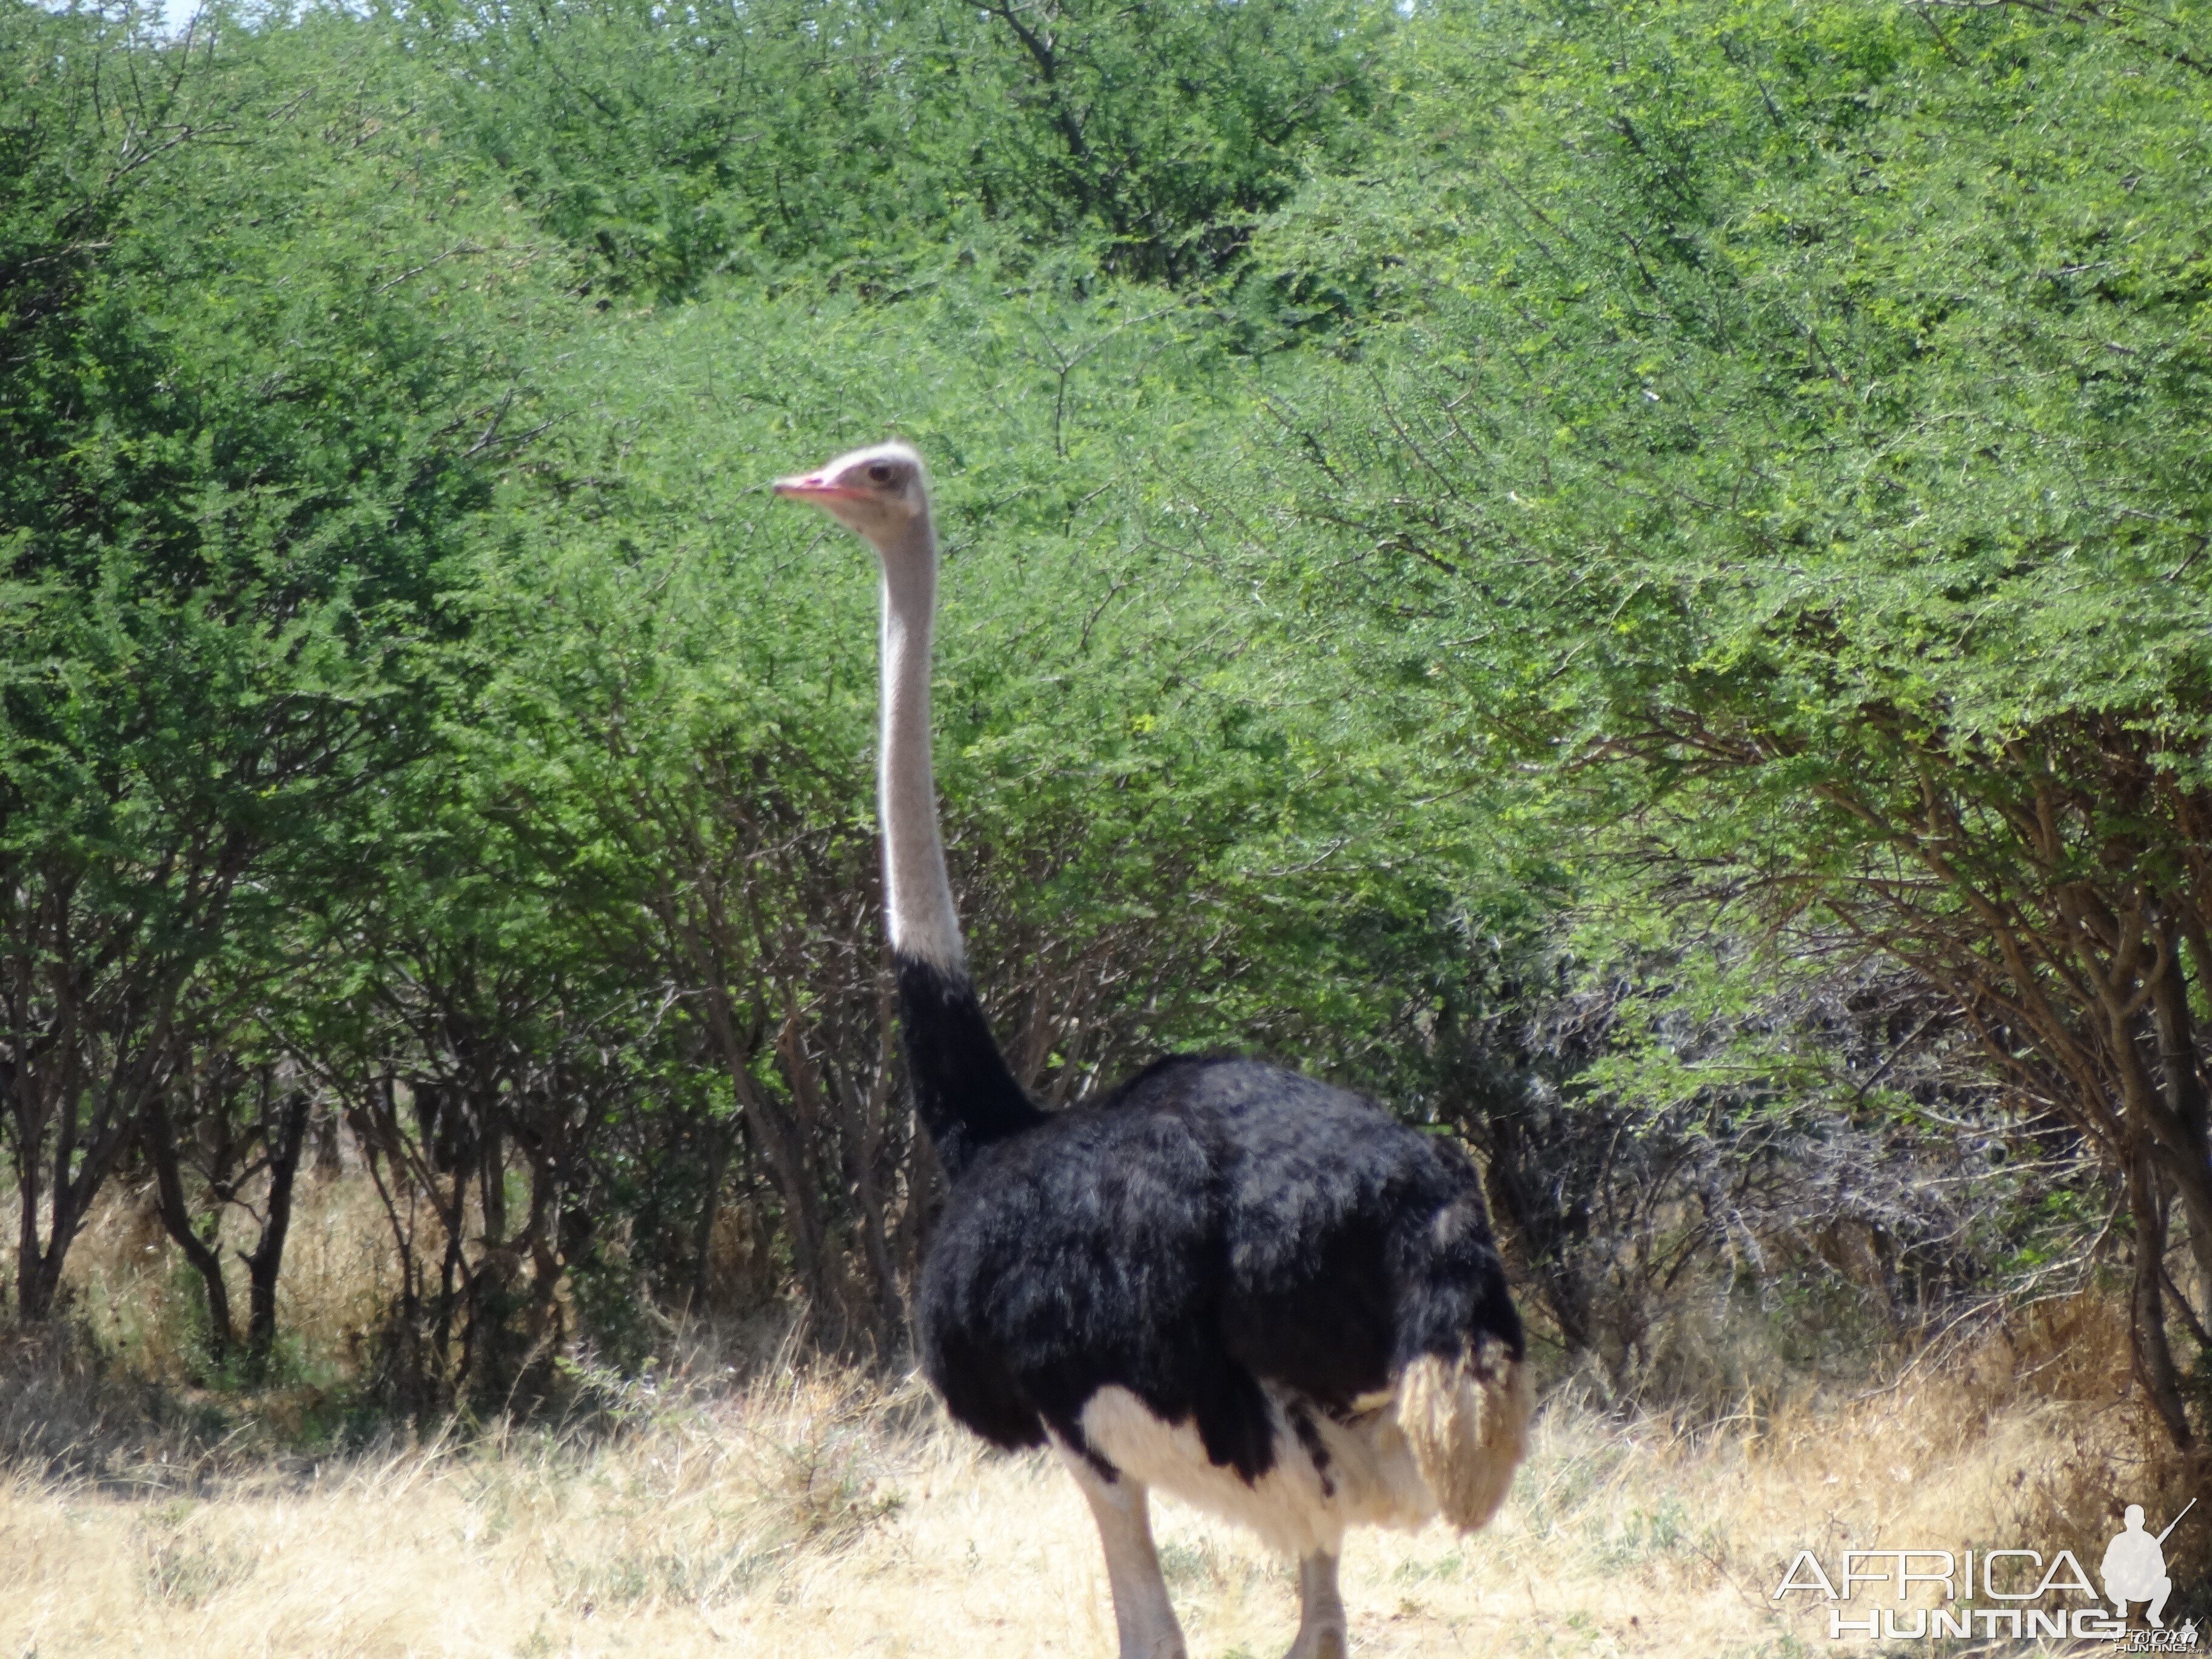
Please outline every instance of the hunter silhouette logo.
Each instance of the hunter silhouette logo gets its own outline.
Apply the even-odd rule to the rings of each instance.
[[[2143,1532],[2144,1511],[2140,1504],[2130,1504],[2124,1514],[2125,1530],[2111,1540],[2102,1561],[2102,1576],[2106,1595],[2124,1622],[2130,1601],[2147,1601],[2146,1620],[2153,1628],[2164,1628],[2161,1615],[2173,1585],[2166,1572],[2162,1548],[2164,1542],[2197,1501],[2192,1498],[2166,1528],[2154,1538]]]
[[[2163,1546],[2197,1501],[2193,1498],[2158,1534],[2148,1533],[2141,1504],[2126,1506],[2124,1529],[2110,1541],[2100,1563],[2103,1596],[2073,1551],[2063,1548],[2051,1555],[2029,1548],[1950,1549],[1886,1547],[1844,1551],[1834,1579],[1812,1550],[1797,1551],[1770,1599],[1780,1602],[1796,1591],[1826,1600],[1830,1640],[1857,1636],[1876,1640],[1926,1638],[2100,1640],[2143,1651],[2196,1653],[2199,1632],[2193,1620],[2168,1630],[2162,1617],[2174,1584],[2166,1568]],[[1849,1607],[1862,1586],[1895,1587],[1893,1598],[1873,1589],[1863,1608]],[[1914,1583],[1934,1592],[1936,1605],[1907,1606]],[[2130,1628],[2130,1607],[2140,1606],[2148,1629]]]

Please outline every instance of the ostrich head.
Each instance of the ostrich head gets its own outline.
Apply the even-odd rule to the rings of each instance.
[[[884,552],[907,544],[917,527],[927,522],[929,511],[925,471],[919,453],[902,443],[886,442],[845,453],[811,473],[777,479],[774,487],[778,495],[812,501]]]

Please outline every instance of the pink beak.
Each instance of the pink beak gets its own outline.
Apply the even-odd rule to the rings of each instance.
[[[830,481],[820,473],[788,477],[776,480],[772,486],[778,495],[804,499],[866,499],[866,492]]]

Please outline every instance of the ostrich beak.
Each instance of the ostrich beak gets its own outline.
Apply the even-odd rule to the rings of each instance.
[[[797,475],[775,480],[772,487],[777,495],[793,498],[817,501],[866,499],[866,492],[835,483],[819,473],[807,475]]]

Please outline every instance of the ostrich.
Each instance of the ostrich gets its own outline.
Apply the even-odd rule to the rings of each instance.
[[[1349,1644],[1336,1565],[1347,1524],[1418,1525],[1437,1514],[1465,1530],[1490,1519],[1524,1449],[1533,1396],[1521,1324],[1494,1249],[1475,1170],[1458,1146],[1398,1123],[1370,1102],[1276,1066],[1244,1059],[1171,1057],[1153,1063],[1102,1099],[1048,1114],[1026,1097],[996,1047],[970,981],[940,841],[932,767],[929,692],[937,557],[926,472],[913,448],[884,442],[775,483],[777,494],[815,503],[875,547],[882,576],[879,805],[902,1038],[917,1110],[949,1179],[951,1196],[922,1267],[916,1305],[923,1370],[955,1419],[1001,1449],[1051,1445],[1086,1498],[1102,1536],[1121,1659],[1184,1659],[1186,1650],[1151,1536],[1146,1494],[1154,1486],[1248,1525],[1297,1560],[1303,1616],[1288,1659],[1344,1659]]]

